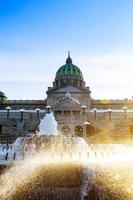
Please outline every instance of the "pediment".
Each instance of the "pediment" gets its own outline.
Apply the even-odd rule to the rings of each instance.
[[[60,107],[81,107],[80,103],[76,98],[72,98],[70,93],[66,93],[66,95],[58,100],[55,105],[55,106]]]

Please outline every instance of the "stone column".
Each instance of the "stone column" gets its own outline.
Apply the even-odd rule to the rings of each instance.
[[[71,135],[75,135],[75,130],[74,132],[75,128],[75,125],[72,120],[71,124],[71,128],[70,126],[71,130]]]
[[[70,113],[72,121],[73,119],[73,111],[71,109]]]
[[[85,124],[83,127],[83,136],[85,140],[86,138],[86,133],[87,135],[86,130],[87,128]]]

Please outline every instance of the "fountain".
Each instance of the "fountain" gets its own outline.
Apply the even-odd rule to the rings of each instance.
[[[36,134],[25,137],[19,137],[14,144],[8,145],[0,145],[0,160],[1,166],[4,165],[10,166],[0,177],[0,200],[37,200],[35,199],[43,200],[85,200],[85,199],[92,200],[123,200],[127,199],[129,200],[133,199],[133,194],[132,190],[133,180],[132,164],[133,164],[132,154],[133,150],[132,148],[128,148],[121,144],[87,144],[83,138],[71,136],[67,137],[58,132],[57,127],[57,123],[54,118],[53,113],[48,112],[44,118],[40,121],[39,129]]]
[[[4,174],[1,178],[0,183],[1,183],[0,190],[0,199],[21,199],[25,200],[30,199],[37,199],[37,195],[39,199],[55,199],[81,199],[81,195],[82,173],[82,169],[84,168],[85,162],[80,162],[87,159],[87,153],[89,150],[88,146],[83,138],[73,137],[67,137],[60,134],[57,130],[57,123],[54,118],[53,113],[47,113],[45,117],[41,121],[39,126],[39,130],[36,135],[29,136],[25,137],[19,137],[10,149],[6,145],[2,145],[2,148],[4,164],[14,163],[13,167]],[[68,173],[70,177],[68,181]],[[12,182],[14,183],[12,186]]]
[[[80,137],[71,136],[67,137],[61,134],[57,129],[57,123],[52,112],[49,112],[49,108],[45,116],[40,122],[37,133],[36,134],[25,137],[18,137],[14,144],[8,145],[4,144],[0,146],[0,158],[1,158],[0,162],[8,165],[16,160],[18,160],[30,157],[41,151],[46,153],[45,154],[45,158],[47,155],[59,159],[63,157],[68,159],[69,158],[75,160],[86,160],[90,162],[100,162],[109,160],[113,159],[117,157],[123,152],[125,151],[125,149],[124,145],[118,144],[90,144],[88,145],[84,139]]]
[[[46,113],[46,115],[41,121],[39,125],[39,131],[36,133],[40,136],[43,135],[47,135],[47,136],[51,135],[55,136],[60,134],[59,133],[57,129],[57,123],[54,117],[52,112],[50,113]]]

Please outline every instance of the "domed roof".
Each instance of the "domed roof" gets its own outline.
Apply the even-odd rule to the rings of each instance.
[[[70,77],[74,77],[78,79],[78,80],[82,80],[83,82],[83,76],[81,71],[77,66],[72,64],[72,60],[70,56],[70,54],[68,51],[68,58],[66,60],[66,64],[60,67],[57,71],[56,75],[55,80],[58,80],[60,78]]]

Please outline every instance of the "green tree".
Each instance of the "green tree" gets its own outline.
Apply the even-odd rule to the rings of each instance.
[[[4,92],[0,91],[0,102],[2,102],[2,103],[6,101],[7,99],[7,97]]]

